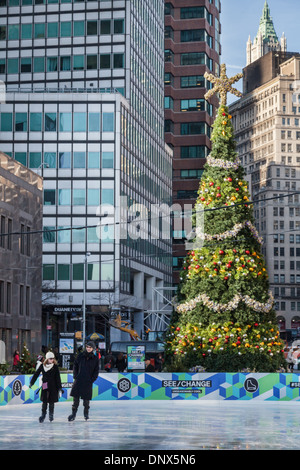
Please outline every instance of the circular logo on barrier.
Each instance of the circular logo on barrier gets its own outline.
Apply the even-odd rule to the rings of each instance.
[[[124,393],[128,392],[131,388],[131,384],[130,380],[126,378],[123,378],[118,381],[117,386],[119,391]]]
[[[15,396],[19,396],[21,394],[22,390],[22,384],[20,380],[18,379],[16,379],[13,384],[12,390]]]
[[[252,377],[250,377],[246,379],[244,383],[244,388],[245,388],[247,392],[249,392],[253,393],[257,391],[259,387],[258,381],[254,378]]]

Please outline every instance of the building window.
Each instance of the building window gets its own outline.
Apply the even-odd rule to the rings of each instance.
[[[73,189],[73,205],[85,205],[86,199],[86,193],[85,189]]]
[[[19,287],[19,315],[24,315],[24,287],[25,286],[21,285]]]
[[[111,34],[111,20],[101,20],[100,23],[100,34]]]
[[[84,21],[74,21],[73,26],[73,35],[76,36],[84,36],[85,32],[85,25]]]
[[[15,155],[15,160],[19,162],[25,166],[27,166],[27,154],[24,152],[16,152]]]
[[[102,116],[102,131],[105,132],[114,132],[114,113],[108,113],[104,112]]]
[[[97,55],[88,55],[87,58],[87,70],[93,70],[97,69]]]
[[[114,34],[124,34],[125,31],[124,26],[125,24],[124,19],[115,19],[114,22]]]
[[[12,131],[12,113],[1,113],[0,118],[1,119],[0,130],[4,132]]]
[[[45,152],[44,155],[44,162],[47,166],[49,168],[56,168],[56,153],[54,152]]]
[[[27,132],[27,113],[16,113],[15,122],[15,131],[18,132]]]
[[[38,39],[39,38],[45,38],[45,23],[41,23],[41,24],[36,23],[34,26],[34,38]]]
[[[70,22],[62,22],[60,25],[60,33],[61,37],[71,37],[72,27],[72,23]]]
[[[76,55],[74,56],[73,57],[73,70],[84,70],[84,55]]]
[[[70,265],[58,264],[57,267],[57,280],[60,281],[66,281],[70,280]]]
[[[26,295],[25,304],[25,315],[28,316],[30,315],[30,287],[28,286],[26,286],[26,290],[25,291]]]
[[[70,168],[71,166],[71,153],[69,152],[60,152],[59,155],[58,167],[61,168]]]
[[[100,54],[100,68],[103,69],[109,69],[111,66],[111,58],[110,54]]]
[[[71,57],[69,56],[61,56],[60,59],[60,71],[70,71],[71,69]]]
[[[58,23],[56,22],[52,22],[54,23],[48,23],[47,26],[47,37],[49,38],[53,38],[58,37]]]
[[[81,264],[73,264],[72,269],[72,277],[73,281],[80,280],[78,281],[82,281],[84,277],[84,266],[81,262]]]
[[[97,30],[97,21],[87,21],[87,35],[97,35],[98,31]]]
[[[75,112],[73,115],[73,126],[74,132],[86,132],[86,113],[81,113]]]
[[[205,146],[181,146],[180,149],[180,157],[183,158],[205,158],[208,154],[208,148]]]
[[[12,284],[9,282],[7,282],[6,285],[6,313],[11,314],[12,312],[11,304],[12,296]]]
[[[102,168],[105,169],[110,169],[114,168],[114,152],[102,152]]]
[[[88,205],[91,206],[99,206],[100,202],[100,193],[99,189],[94,189],[93,187],[92,189],[88,189]]]
[[[204,65],[206,64],[211,71],[212,67],[212,59],[211,59],[203,52],[193,52],[191,53],[185,53],[181,54],[181,65]]]
[[[55,279],[54,275],[55,273],[54,264],[44,264],[43,267],[43,280],[53,280]]]
[[[11,40],[18,40],[19,38],[19,25],[8,25],[8,39]]]
[[[57,57],[48,57],[47,60],[47,72],[53,72],[57,71],[58,67],[57,61]]]
[[[100,168],[100,152],[88,152],[88,168]]]
[[[88,116],[89,133],[90,132],[99,132],[100,130],[100,114],[98,113],[89,113]]]
[[[115,69],[118,68],[124,68],[124,54],[122,53],[117,53],[113,54],[113,66]]]
[[[33,132],[38,131],[42,131],[42,113],[30,113],[30,131]]]
[[[22,24],[21,27],[21,38],[24,39],[32,39],[32,24],[30,23],[28,24]]]
[[[43,229],[43,243],[55,243],[55,227],[53,226],[45,226]]]
[[[7,73],[10,74],[18,74],[19,72],[19,59],[17,58],[8,58],[7,61]]]
[[[205,134],[205,123],[201,122],[191,122],[187,123],[181,123],[181,135],[190,135],[201,134]]]
[[[71,205],[71,190],[69,189],[59,189],[58,192],[58,205],[62,206],[63,205]]]
[[[4,313],[4,304],[5,306],[4,301],[4,281],[1,280],[0,283],[0,312]]]
[[[44,205],[54,205],[56,204],[55,191],[54,189],[44,189]]]
[[[29,168],[39,168],[41,165],[42,161],[41,152],[30,152],[29,157]]]
[[[1,232],[0,241],[0,246],[1,248],[5,248],[6,243],[5,242],[6,224],[6,220],[5,216],[1,215],[0,222],[0,228]]]
[[[44,57],[34,57],[33,68],[34,73],[43,73],[45,70],[45,62]]]
[[[59,131],[62,132],[72,132],[72,113],[60,113],[59,116]]]

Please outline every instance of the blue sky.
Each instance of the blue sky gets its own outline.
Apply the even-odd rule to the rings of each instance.
[[[230,76],[242,71],[246,64],[246,44],[250,34],[252,42],[257,33],[265,1],[266,0],[221,0],[221,19],[220,17],[222,31],[221,38],[222,50],[221,63],[225,63],[227,67],[227,75]],[[287,40],[287,51],[300,52],[300,0],[268,0],[268,3],[276,32],[279,39],[284,31]],[[236,97],[228,95],[228,104],[236,100]],[[241,90],[241,81],[235,86]]]

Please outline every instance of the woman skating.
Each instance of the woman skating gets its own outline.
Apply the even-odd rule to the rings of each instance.
[[[59,393],[62,389],[61,379],[57,362],[53,353],[51,352],[47,352],[45,360],[37,369],[31,379],[30,384],[30,389],[42,372],[41,402],[42,400],[42,413],[39,420],[42,423],[46,417],[47,407],[49,403],[49,420],[53,422],[54,416],[54,405],[59,399]]]

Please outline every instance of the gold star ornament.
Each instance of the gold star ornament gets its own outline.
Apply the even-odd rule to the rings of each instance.
[[[212,74],[205,72],[204,77],[212,83],[214,84],[214,87],[206,93],[204,97],[206,100],[212,96],[216,93],[220,93],[220,104],[226,106],[227,102],[227,93],[231,93],[238,97],[242,96],[241,92],[235,88],[232,87],[233,84],[238,81],[243,77],[243,73],[239,73],[229,79],[226,74],[226,65],[222,64],[220,68],[221,69],[220,78]]]

